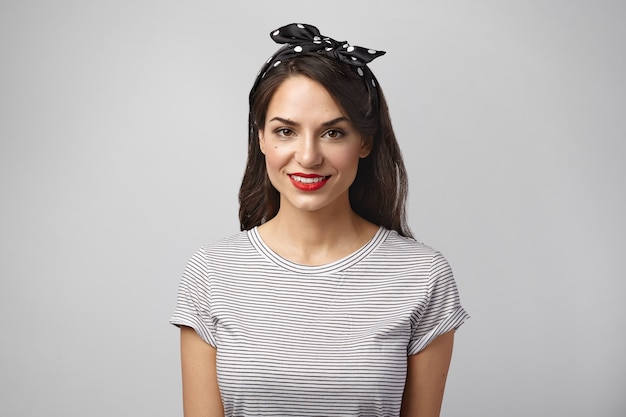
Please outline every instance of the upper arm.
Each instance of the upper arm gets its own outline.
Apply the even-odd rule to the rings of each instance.
[[[407,375],[402,404],[401,417],[439,417],[449,367],[452,353],[454,334],[453,330],[439,336],[420,352],[407,358]]]
[[[193,328],[181,326],[181,357],[184,417],[206,417],[223,416],[224,413],[217,379],[216,362],[216,349],[200,338]]]

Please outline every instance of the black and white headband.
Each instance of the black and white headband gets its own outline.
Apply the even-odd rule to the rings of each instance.
[[[364,80],[376,101],[378,101],[377,82],[375,77],[367,65],[372,60],[387,53],[385,52],[352,45],[345,41],[338,41],[332,38],[321,35],[318,29],[313,25],[292,23],[271,32],[270,36],[277,44],[284,44],[262,67],[253,86],[252,92],[254,92],[261,81],[270,70],[302,53],[318,52],[351,66]]]

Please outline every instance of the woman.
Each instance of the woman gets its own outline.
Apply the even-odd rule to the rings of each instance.
[[[181,347],[185,417],[233,415],[340,416],[438,416],[451,357],[454,331],[466,318],[449,265],[440,253],[414,240],[405,221],[406,175],[382,91],[366,64],[385,52],[356,47],[321,35],[315,26],[291,24],[271,33],[276,42],[286,44],[263,66],[250,93],[248,162],[239,194],[241,232],[197,251],[187,265],[180,285],[177,306],[171,322],[181,328]]]

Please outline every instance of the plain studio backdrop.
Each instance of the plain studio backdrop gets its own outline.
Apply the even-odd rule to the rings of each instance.
[[[328,36],[388,52],[370,65],[384,89],[410,176],[409,222],[418,239],[444,252],[453,267],[464,305],[472,317],[457,334],[442,416],[623,416],[626,411],[625,325],[626,171],[626,5],[621,0],[611,1],[320,1],[312,3],[259,1],[4,1],[0,5],[0,310],[3,323],[0,339],[0,416],[182,416],[177,329],[168,324],[180,276],[188,258],[200,246],[239,231],[237,194],[246,158],[248,91],[261,64],[279,47],[268,37],[271,30],[291,22],[312,23]]]

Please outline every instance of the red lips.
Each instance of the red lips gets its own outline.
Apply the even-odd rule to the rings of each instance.
[[[324,186],[328,180],[330,176],[323,176],[316,174],[293,173],[288,175],[292,183],[298,190],[303,191],[314,191],[318,190]]]

